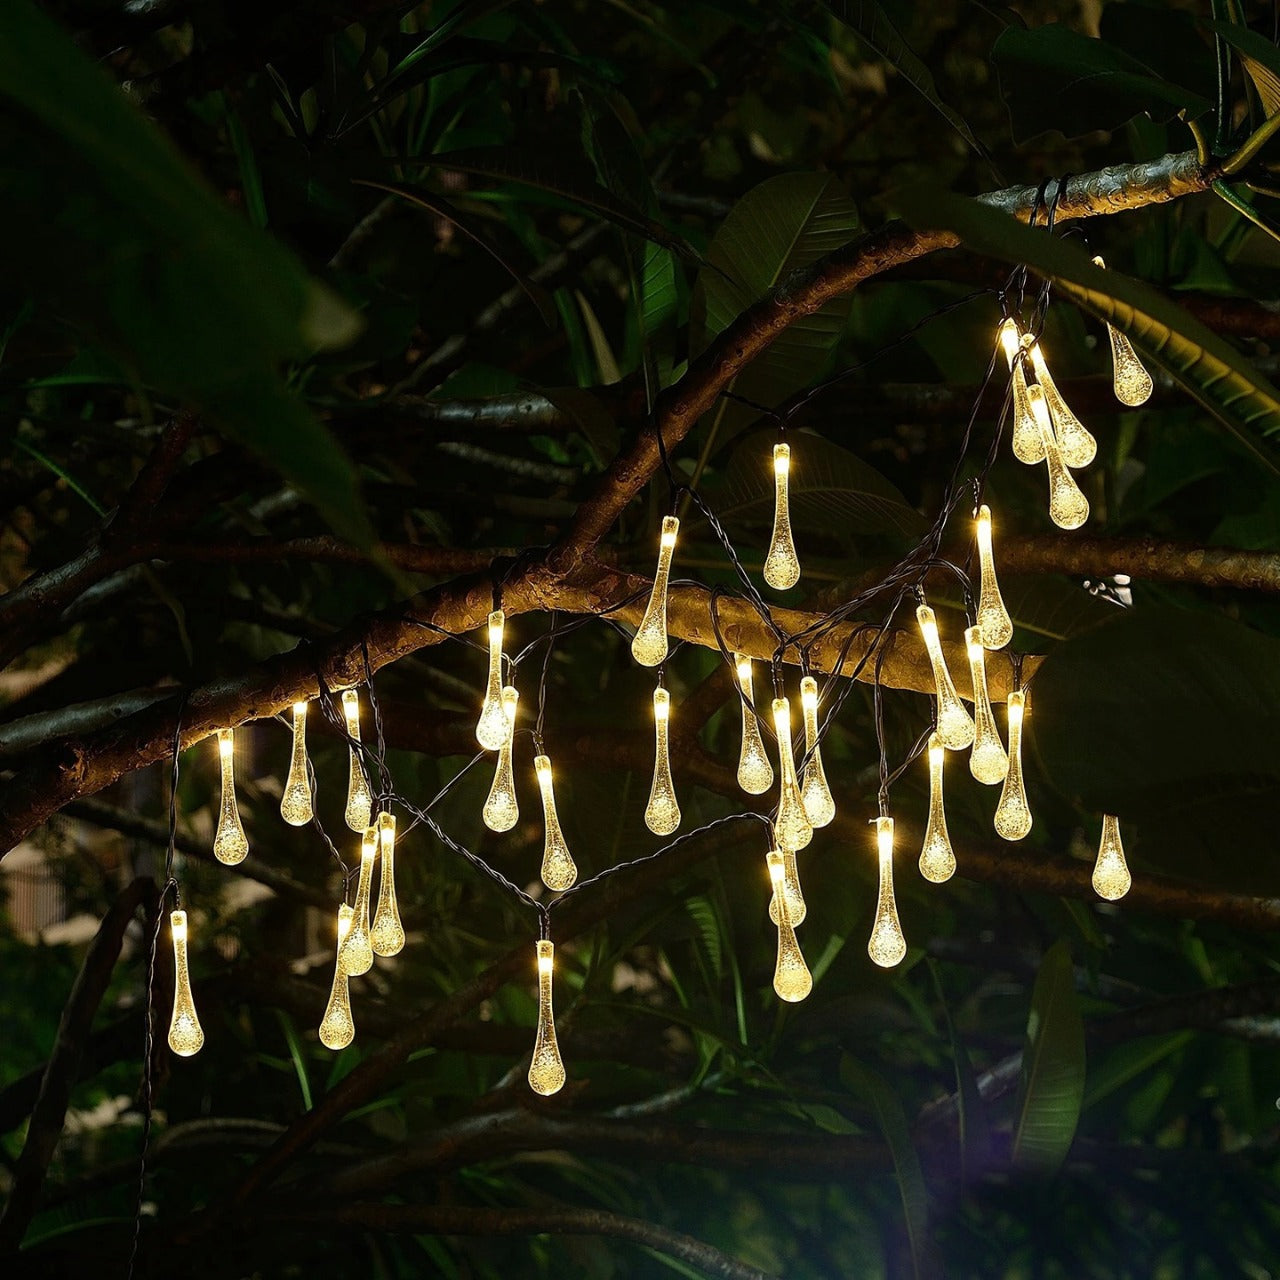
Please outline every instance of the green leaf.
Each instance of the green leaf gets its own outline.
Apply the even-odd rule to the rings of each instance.
[[[1264,37],[1245,26],[1223,21],[1209,21],[1205,25],[1236,50],[1246,71],[1254,85],[1268,118],[1280,110],[1280,50]]]
[[[1012,1149],[1014,1165],[1048,1174],[1055,1172],[1065,1159],[1073,1140],[1083,1102],[1086,1068],[1084,1030],[1076,996],[1071,951],[1065,940],[1058,940],[1045,954],[1032,993]]]
[[[1209,100],[1162,77],[1144,62],[1101,39],[1089,38],[1061,24],[1051,23],[1030,30],[1009,25],[996,40],[992,54],[1017,142],[1023,142],[1052,129],[1072,138],[1096,130],[1111,130],[1144,112],[1155,121],[1167,121],[1183,110],[1193,120],[1211,109]]]
[[[1257,437],[1280,430],[1280,395],[1238,352],[1188,313],[1144,283],[1094,266],[1088,254],[1071,242],[1030,227],[983,203],[926,186],[900,193],[896,203],[905,220],[914,227],[951,231],[972,249],[1009,263],[1023,263],[1054,281],[1059,290],[1078,305],[1125,333],[1142,352],[1163,366],[1201,405],[1210,411],[1255,459],[1280,476],[1280,460],[1274,448]]]

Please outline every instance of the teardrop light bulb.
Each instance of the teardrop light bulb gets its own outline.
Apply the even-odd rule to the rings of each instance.
[[[365,831],[362,841],[361,862],[352,922],[344,940],[340,954],[341,962],[348,976],[355,977],[365,974],[373,967],[373,953],[370,932],[370,905],[372,873],[378,847],[378,833],[374,826]]]
[[[787,914],[782,856],[774,850],[766,855],[773,891],[773,902],[781,904],[778,921],[778,946],[773,984],[776,994],[785,1001],[794,1003],[805,999],[812,991],[812,977],[799,946],[794,927]]]
[[[679,527],[679,519],[673,515],[663,518],[658,559],[651,595],[640,625],[632,641],[632,655],[641,666],[654,667],[663,662],[668,655],[667,610],[668,586],[670,570]]]
[[[1078,528],[1088,520],[1089,502],[1080,490],[1063,460],[1054,437],[1052,424],[1044,396],[1039,386],[1032,386],[1029,390],[1032,408],[1045,442],[1050,495],[1049,508],[1051,519],[1060,527],[1068,530]]]
[[[1067,467],[1080,468],[1089,465],[1097,455],[1097,442],[1068,406],[1054,383],[1039,343],[1034,343],[1030,349],[1032,364],[1053,424],[1053,433],[1064,463]]]
[[[1044,460],[1043,444],[1028,402],[1025,359],[1022,355],[1028,340],[1024,340],[1014,319],[1005,318],[998,332],[998,338],[1005,355],[1011,376],[1013,418],[1012,437],[1012,448],[1016,458],[1023,463],[1032,465]]]
[[[533,1091],[544,1096],[553,1095],[564,1086],[566,1075],[558,1044],[555,1027],[552,994],[552,980],[554,965],[554,946],[550,940],[540,940],[537,944],[537,957],[539,992],[538,1003],[538,1020],[535,1046],[528,1074],[528,1081]]]
[[[1004,780],[1008,766],[1008,758],[996,726],[987,685],[985,665],[985,650],[982,644],[980,627],[975,626],[967,629],[965,633],[973,689],[975,737],[970,757],[970,771],[978,781],[988,785],[994,785]]]
[[[893,881],[894,820],[890,817],[879,817],[876,824],[879,873],[879,886],[876,913],[872,931],[868,944],[868,953],[873,962],[884,968],[893,967],[903,959],[906,953],[906,944],[898,916]]]
[[[789,509],[789,488],[790,446],[781,443],[774,446],[773,457],[775,484],[775,516],[771,540],[763,571],[765,582],[776,590],[785,590],[795,586],[799,579],[801,570],[793,539]]]
[[[535,769],[540,789],[544,816],[544,852],[540,875],[545,886],[554,891],[565,891],[575,883],[578,873],[560,825],[554,794],[551,762],[548,756],[541,754],[535,757]]]
[[[482,811],[482,818],[486,826],[494,832],[506,832],[515,826],[519,817],[519,811],[513,764],[514,733],[518,706],[518,693],[514,686],[505,686],[500,693],[506,728],[506,735],[500,747],[492,784]]]
[[[824,771],[818,741],[817,711],[818,707],[818,692],[816,680],[809,675],[801,679],[802,709],[805,733],[805,748],[808,759],[801,784],[801,796],[806,816],[813,828],[825,827],[835,818],[836,808]]]
[[[187,946],[188,928],[186,911],[175,910],[169,915],[174,956],[175,990],[172,1013],[168,1034],[168,1045],[175,1054],[186,1058],[195,1054],[203,1047],[205,1037],[197,1014],[191,990],[188,963]]]
[[[917,617],[934,675],[937,701],[936,712],[937,733],[944,746],[950,750],[961,750],[971,745],[975,735],[975,724],[957,693],[942,651],[936,618],[933,610],[925,603],[917,607]]]
[[[1025,694],[1019,690],[1013,690],[1008,694],[1007,704],[1009,733],[1008,754],[1008,768],[994,818],[994,829],[1004,840],[1015,841],[1023,839],[1031,829],[1033,821],[1025,789],[1021,757],[1022,734],[1025,711]]]
[[[991,512],[989,506],[984,504],[979,507],[976,524],[976,538],[979,556],[980,588],[976,616],[984,647],[991,650],[1003,648],[1012,639],[1013,625],[1001,593],[994,565]]]
[[[738,784],[745,793],[753,795],[764,794],[773,786],[774,773],[765,746],[754,707],[752,669],[751,659],[735,654],[735,664],[741,695],[740,699],[742,726],[740,755],[737,773]]]
[[[372,798],[358,748],[349,743],[349,783],[345,814],[346,825],[353,831],[363,832],[370,824],[372,812]],[[360,724],[359,695],[355,689],[347,689],[342,692],[342,703],[348,737],[358,744],[361,739]]]
[[[476,729],[476,735],[479,745],[487,750],[494,751],[500,750],[507,737],[508,728],[502,704],[502,659],[504,639],[505,615],[504,610],[498,609],[490,613],[488,627],[489,658],[486,691]]]
[[[919,864],[922,877],[933,883],[944,883],[954,875],[957,865],[947,826],[944,803],[943,776],[945,750],[936,732],[930,735],[927,754],[930,772],[930,799],[927,823]]]
[[[785,697],[773,699],[772,708],[780,762],[780,795],[776,823],[777,838],[780,846],[795,851],[806,847],[812,839],[813,827],[807,816],[800,792],[794,761],[791,732],[789,700]]]
[[[797,855],[794,851],[780,847],[779,852],[782,860],[783,872],[782,887],[786,904],[787,918],[792,925],[798,927],[807,916],[807,907],[798,873]],[[776,925],[781,921],[780,908],[776,893],[771,899],[769,906],[769,918]]]
[[[311,822],[313,814],[312,796],[308,773],[308,762],[306,738],[307,701],[298,701],[293,706],[292,748],[290,768],[280,805],[281,816],[290,825],[301,826]]]
[[[379,845],[380,878],[378,899],[370,933],[372,951],[379,956],[388,957],[398,954],[404,947],[406,938],[398,907],[395,880],[395,844],[397,823],[394,814],[385,811],[379,814],[376,827]]]
[[[1145,403],[1151,396],[1153,389],[1153,380],[1127,337],[1109,323],[1107,327],[1111,346],[1113,365],[1113,389],[1117,400],[1129,407],[1136,407]],[[1094,256],[1092,263],[1105,270],[1105,263],[1101,256]]]
[[[655,731],[655,747],[654,770],[650,794],[645,813],[646,826],[656,835],[669,835],[677,829],[681,820],[681,813],[676,795],[670,767],[669,738],[670,694],[665,688],[659,687],[654,689],[653,700]]]
[[[218,735],[221,775],[221,802],[213,849],[216,859],[227,865],[237,865],[248,855],[249,847],[239,813],[235,789],[234,768],[234,729],[220,729]]]
[[[1117,818],[1111,815],[1104,815],[1101,838],[1096,863],[1092,875],[1092,886],[1100,897],[1109,901],[1115,901],[1124,897],[1131,888],[1132,880],[1125,856]]]
[[[338,907],[337,922],[337,940],[334,973],[329,999],[319,1029],[319,1038],[323,1046],[334,1051],[341,1050],[353,1042],[355,1033],[354,1023],[350,1001],[348,976],[342,960],[342,950],[354,916],[353,908],[345,902]]]

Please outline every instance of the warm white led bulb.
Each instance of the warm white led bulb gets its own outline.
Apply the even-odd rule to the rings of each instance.
[[[1098,443],[1067,405],[1054,383],[1039,344],[1035,342],[1030,349],[1032,364],[1053,424],[1053,434],[1065,466],[1076,468],[1087,466],[1096,456]]]
[[[352,922],[345,937],[340,954],[340,961],[348,976],[360,976],[372,969],[373,953],[370,931],[370,905],[372,874],[378,847],[378,832],[374,826],[365,831],[362,841],[361,862]]]
[[[388,957],[398,954],[404,948],[406,937],[399,912],[396,892],[394,864],[397,818],[391,813],[385,811],[379,814],[376,826],[379,844],[380,879],[378,901],[370,932],[372,951],[379,956]]]
[[[757,716],[754,709],[752,669],[751,659],[735,654],[735,665],[742,696],[740,700],[742,729],[740,754],[737,773],[738,784],[746,794],[757,795],[767,792],[773,784],[774,774],[761,733]]]
[[[528,1074],[528,1081],[533,1091],[544,1096],[553,1095],[564,1086],[566,1075],[558,1044],[554,1022],[552,987],[554,964],[554,947],[550,940],[540,940],[537,944],[537,960],[539,989],[537,1030],[534,1050]]]
[[[795,586],[799,579],[801,570],[794,543],[789,510],[789,488],[790,446],[781,443],[774,446],[773,455],[775,483],[775,515],[771,540],[763,571],[765,582],[776,590],[785,590]]]
[[[190,984],[187,948],[188,928],[186,911],[174,909],[170,916],[171,931],[174,956],[175,989],[171,1019],[167,1038],[170,1049],[179,1056],[188,1057],[197,1053],[203,1046],[205,1037],[196,1011]]]
[[[486,691],[476,729],[476,735],[479,745],[487,750],[495,751],[500,749],[507,737],[507,723],[502,704],[502,659],[504,639],[505,615],[503,610],[497,609],[490,613],[488,625],[489,658]]]
[[[306,742],[306,722],[308,705],[306,701],[298,701],[293,706],[293,722],[292,745],[290,769],[282,796],[280,811],[284,820],[291,825],[301,826],[311,822],[313,814],[312,796],[308,773],[308,762]]]
[[[984,648],[992,650],[1003,648],[1012,639],[1013,625],[1000,590],[994,564],[991,513],[989,506],[984,504],[979,507],[976,523],[976,539],[979,557],[980,585],[977,613],[977,623],[981,631]]]
[[[1089,502],[1080,490],[1062,458],[1054,434],[1047,404],[1039,386],[1032,386],[1029,390],[1032,408],[1045,443],[1050,495],[1049,509],[1052,520],[1060,527],[1068,530],[1078,528],[1088,520]]]
[[[1110,901],[1120,900],[1129,892],[1132,882],[1123,847],[1117,817],[1106,814],[1103,819],[1102,832],[1096,863],[1092,875],[1092,886],[1101,898]]]
[[[807,847],[812,838],[813,828],[805,810],[795,768],[791,732],[789,699],[783,697],[773,699],[772,708],[780,762],[780,796],[776,822],[777,835],[780,846],[795,851]]]
[[[974,740],[975,730],[974,722],[957,693],[943,655],[935,614],[928,605],[921,603],[917,609],[917,617],[934,676],[937,702],[936,719],[938,736],[948,750],[961,750],[971,745]]]
[[[1007,773],[1008,758],[996,726],[987,686],[985,663],[985,652],[979,626],[967,628],[965,633],[973,690],[975,736],[970,758],[970,771],[978,781],[988,785],[994,785],[1003,781]]]
[[[372,798],[357,747],[349,744],[349,783],[345,814],[346,825],[353,831],[362,832],[370,825],[372,811]],[[359,697],[356,689],[347,689],[342,692],[342,703],[348,736],[356,743],[361,742]]]
[[[1031,829],[1033,822],[1024,784],[1021,756],[1021,747],[1025,708],[1025,693],[1015,689],[1009,693],[1007,703],[1009,733],[1008,756],[1008,768],[994,818],[995,831],[1005,840],[1014,841],[1023,839]]]
[[[1135,351],[1129,339],[1108,322],[1108,329],[1113,361],[1113,387],[1116,398],[1125,406],[1134,407],[1142,405],[1150,398],[1153,390],[1152,378]],[[1093,264],[1105,269],[1105,261],[1099,256],[1094,256]]]
[[[772,851],[766,856],[773,890],[773,902],[779,904],[777,956],[773,983],[776,994],[785,1001],[794,1003],[803,1000],[812,990],[812,977],[799,946],[794,927],[788,915],[782,858],[778,852]]]
[[[213,850],[216,858],[225,865],[237,865],[248,855],[249,847],[238,809],[234,776],[234,729],[227,728],[218,731],[221,777],[221,795],[219,817],[214,840]]]
[[[797,854],[793,851],[782,847],[779,851],[782,860],[783,874],[782,885],[786,906],[787,918],[793,926],[798,927],[807,916],[807,907],[798,873]],[[776,925],[781,921],[780,906],[776,893],[769,903],[769,918]]]
[[[669,576],[680,522],[676,516],[668,516],[663,519],[658,560],[651,595],[640,625],[632,641],[632,654],[638,663],[647,667],[656,667],[666,659],[669,649],[667,626],[667,605]]]
[[[1030,406],[1028,384],[1026,374],[1028,366],[1026,353],[1034,341],[1029,334],[1018,338],[1017,351],[1010,358],[1013,413],[1013,422],[1011,443],[1014,456],[1024,464],[1033,465],[1045,460],[1044,446]],[[1002,327],[1002,342],[1008,352],[1007,331]]]
[[[645,813],[646,826],[656,835],[669,835],[677,829],[681,820],[681,813],[676,795],[670,767],[669,740],[670,696],[665,688],[659,687],[654,690],[653,699],[655,730],[655,747],[654,770],[650,795]]]
[[[578,871],[562,831],[558,816],[554,794],[551,761],[544,753],[535,757],[535,769],[540,789],[544,816],[544,852],[540,876],[545,886],[554,891],[565,891],[576,882]]]
[[[945,750],[936,732],[930,735],[927,754],[930,772],[930,800],[927,824],[919,862],[920,873],[927,880],[934,883],[942,883],[953,877],[957,865],[946,822],[943,788],[943,774]]]
[[[496,832],[504,832],[513,828],[519,819],[519,810],[513,764],[514,733],[518,707],[518,693],[514,686],[505,686],[501,692],[501,701],[506,729],[506,735],[500,747],[493,781],[482,811],[482,819],[489,829]]]
[[[326,1048],[335,1051],[345,1048],[354,1040],[355,1030],[349,994],[348,976],[342,960],[342,950],[354,916],[353,908],[344,902],[338,909],[337,924],[337,941],[334,973],[330,996],[319,1029],[319,1039]]]
[[[873,962],[884,968],[892,968],[906,956],[906,946],[897,911],[893,880],[894,820],[890,817],[878,817],[877,822],[877,842],[879,873],[879,883],[876,913],[868,946],[868,953]]]
[[[813,828],[828,826],[835,816],[836,806],[825,775],[818,742],[818,726],[817,722],[818,692],[816,680],[809,675],[801,679],[802,710],[805,734],[805,748],[808,759],[801,782],[801,796],[806,816]]]

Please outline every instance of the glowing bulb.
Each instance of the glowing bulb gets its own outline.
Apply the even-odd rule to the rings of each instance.
[[[1038,343],[1029,348],[1033,366],[1053,423],[1053,431],[1064,465],[1077,469],[1086,466],[1095,459],[1097,451],[1097,442],[1068,406],[1056,387]]]
[[[518,702],[518,691],[512,686],[505,686],[501,692],[501,705],[503,709],[506,735],[500,747],[493,781],[482,812],[483,821],[490,830],[503,833],[513,828],[518,821],[519,811],[513,765],[513,753],[514,733]]]
[[[293,726],[291,764],[280,806],[281,817],[290,825],[301,826],[311,822],[313,814],[312,796],[308,773],[306,734],[307,702],[301,701],[293,704]]]
[[[1021,337],[1017,323],[1013,318],[1005,318],[1000,325],[997,335],[998,341],[1004,353],[1010,373],[1014,368],[1016,359],[1021,348]]]
[[[339,959],[348,976],[357,977],[367,973],[373,966],[373,953],[370,932],[370,904],[372,873],[378,846],[377,828],[369,827],[363,835],[361,862],[352,922],[343,942]]]
[[[219,818],[213,846],[215,857],[225,865],[235,865],[243,861],[247,855],[249,846],[239,814],[235,790],[234,773],[234,729],[227,728],[218,731],[221,774],[221,800]]]
[[[399,913],[395,884],[394,851],[396,832],[396,818],[391,812],[383,812],[378,816],[377,829],[379,844],[380,871],[379,894],[370,934],[371,949],[379,956],[388,957],[398,954],[405,946],[405,933]]]
[[[632,654],[638,663],[647,667],[657,666],[665,660],[668,654],[667,611],[668,580],[680,522],[674,515],[663,518],[658,561],[651,594],[644,616],[632,642]]]
[[[552,979],[554,964],[554,946],[550,940],[540,940],[537,944],[537,956],[539,991],[538,1023],[534,1050],[528,1073],[528,1081],[533,1091],[544,1096],[553,1095],[564,1086],[566,1075],[558,1044],[555,1028],[552,998]]]
[[[1117,399],[1128,407],[1139,407],[1148,400],[1153,390],[1152,378],[1135,351],[1129,339],[1108,322],[1108,327],[1113,363],[1113,389]],[[1095,256],[1092,261],[1099,267],[1105,269],[1105,261],[1099,256]]]
[[[782,855],[772,850],[767,856],[768,867],[773,889],[773,902],[781,904],[777,921],[778,931],[778,949],[773,984],[775,992],[782,1000],[793,1003],[805,999],[812,991],[812,977],[797,941],[794,926],[788,916]]]
[[[545,886],[555,891],[565,891],[575,883],[578,872],[559,823],[553,788],[551,761],[546,755],[537,755],[534,762],[542,799],[545,835],[541,877]]]
[[[358,750],[349,744],[349,786],[344,819],[351,830],[361,833],[370,824],[372,812],[372,799]],[[357,743],[361,741],[359,707],[359,697],[356,689],[347,689],[342,692],[342,702],[348,736]]]
[[[1025,710],[1025,694],[1015,689],[1009,693],[1007,703],[1009,733],[1008,756],[1008,769],[994,819],[995,830],[1004,840],[1015,841],[1023,839],[1031,829],[1033,821],[1026,794],[1022,770],[1021,753],[1022,732]]]
[[[800,792],[794,761],[791,733],[789,699],[783,697],[773,699],[772,708],[780,761],[780,796],[776,822],[777,839],[781,847],[795,851],[805,847],[811,842],[813,831]]]
[[[973,744],[975,733],[974,722],[957,693],[945,661],[934,612],[926,603],[917,607],[917,616],[934,675],[937,700],[936,720],[938,736],[948,750],[961,750]]]
[[[780,851],[783,869],[782,883],[786,909],[787,919],[793,926],[799,926],[804,920],[807,914],[807,908],[798,874],[797,858],[794,851],[782,847]],[[776,925],[780,923],[780,908],[776,892],[769,903],[769,918]]]
[[[337,942],[334,973],[330,996],[319,1029],[320,1042],[328,1049],[338,1051],[352,1043],[355,1033],[354,1022],[350,1003],[348,974],[344,966],[342,956],[343,946],[350,929],[354,915],[353,908],[344,902],[338,909],[337,922]]]
[[[1011,444],[1015,457],[1024,464],[1033,465],[1044,460],[1044,447],[1029,402],[1024,353],[1033,339],[1028,336],[1024,337],[1019,334],[1016,323],[1010,319],[1002,324],[999,336],[1011,373],[1013,420]]]
[[[814,828],[826,826],[834,819],[836,808],[823,768],[818,741],[817,711],[818,693],[816,679],[806,676],[801,679],[802,709],[805,733],[805,747],[808,758],[801,786],[801,797],[807,819]]]
[[[654,689],[653,700],[655,723],[655,754],[653,780],[645,815],[646,826],[655,834],[666,835],[675,831],[680,824],[681,814],[670,769],[669,738],[670,696],[664,687]]]
[[[900,962],[906,954],[906,944],[898,916],[893,883],[894,820],[890,817],[879,817],[877,821],[877,837],[879,872],[879,887],[876,913],[872,931],[868,944],[868,953],[873,962],[884,968],[891,968]]]
[[[943,791],[943,773],[945,750],[938,736],[935,732],[930,737],[928,747],[928,759],[930,771],[930,802],[927,823],[919,864],[922,876],[932,883],[943,883],[953,876],[957,866],[947,827]]]
[[[1054,523],[1064,529],[1075,529],[1084,524],[1089,516],[1089,502],[1080,490],[1064,462],[1053,434],[1053,427],[1043,393],[1037,385],[1029,389],[1033,411],[1045,442],[1050,492],[1049,512]]]
[[[502,703],[501,669],[504,637],[505,615],[503,610],[497,609],[490,613],[488,625],[489,657],[486,691],[476,729],[476,735],[479,745],[487,750],[500,750],[507,737],[507,725]]]
[[[736,671],[741,691],[742,724],[741,747],[737,775],[738,784],[746,794],[758,795],[767,792],[773,785],[774,773],[765,748],[754,707],[751,659],[735,654]]]
[[[1106,814],[1103,819],[1102,832],[1096,863],[1092,876],[1092,884],[1099,897],[1109,901],[1115,901],[1124,897],[1131,888],[1132,878],[1126,861],[1117,818]]]
[[[174,955],[175,989],[172,1014],[168,1034],[168,1046],[176,1054],[185,1058],[196,1054],[204,1045],[204,1036],[195,1007],[190,985],[187,950],[188,929],[186,911],[174,910],[170,914],[171,931]]]
[[[1002,597],[996,574],[993,555],[991,513],[988,505],[979,506],[976,526],[980,571],[980,589],[977,610],[977,621],[985,648],[995,650],[1004,647],[1012,638],[1013,624]]]
[[[785,590],[795,586],[799,579],[801,570],[793,539],[789,509],[789,485],[790,447],[785,444],[776,444],[773,451],[775,484],[775,517],[770,545],[763,569],[764,582],[776,590]]]
[[[977,780],[985,784],[992,785],[1004,781],[1008,767],[1008,758],[996,726],[987,686],[985,666],[985,650],[981,641],[981,629],[976,626],[966,629],[965,636],[973,687],[975,737],[970,757],[970,771]]]

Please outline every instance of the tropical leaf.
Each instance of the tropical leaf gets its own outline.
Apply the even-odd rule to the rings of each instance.
[[[1268,118],[1280,110],[1280,50],[1264,37],[1245,26],[1223,21],[1210,21],[1205,24],[1239,53],[1243,67],[1255,86]]]

